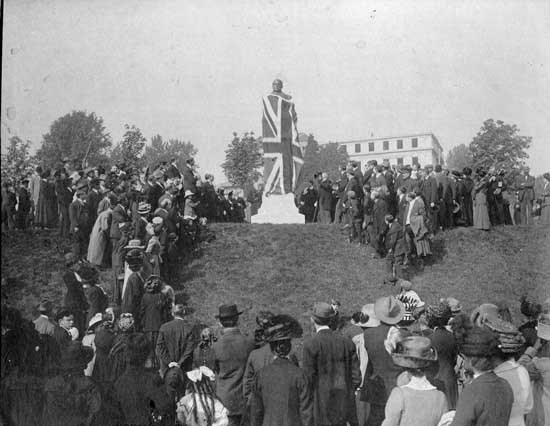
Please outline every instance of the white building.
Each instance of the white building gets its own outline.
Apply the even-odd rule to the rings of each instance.
[[[376,160],[380,165],[385,158],[393,165],[407,165],[420,164],[422,167],[428,164],[435,165],[444,163],[443,150],[436,136],[431,133],[426,133],[422,134],[406,135],[395,137],[378,138],[350,141],[336,142],[345,147],[351,161],[359,162],[362,170],[369,160]]]

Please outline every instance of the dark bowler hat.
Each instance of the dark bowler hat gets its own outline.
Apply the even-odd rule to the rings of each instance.
[[[336,313],[333,307],[329,304],[325,302],[318,302],[314,304],[313,311],[312,313],[313,317],[321,319],[329,319],[335,317]]]
[[[235,317],[240,315],[244,312],[238,310],[236,305],[234,304],[230,304],[232,305],[220,305],[219,308],[219,312],[217,316],[216,314],[216,318],[222,319]]]

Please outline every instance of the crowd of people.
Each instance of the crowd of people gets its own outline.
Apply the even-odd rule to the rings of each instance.
[[[54,169],[44,169],[39,165],[33,172],[26,175],[13,177],[2,182],[2,233],[15,229],[26,230],[30,228],[47,229],[59,228],[60,234],[65,237],[70,235],[74,229],[75,222],[85,220],[77,215],[81,211],[86,214],[84,232],[91,232],[97,218],[107,208],[109,200],[112,209],[121,200],[127,204],[126,208],[131,210],[131,217],[133,225],[137,224],[139,216],[136,212],[140,203],[148,204],[151,210],[148,216],[153,216],[156,209],[174,210],[188,219],[203,217],[212,222],[245,222],[247,205],[243,197],[242,191],[226,191],[222,188],[214,188],[214,176],[206,173],[203,180],[199,175],[193,159],[187,160],[183,169],[179,170],[176,159],[141,169],[120,164],[114,166],[107,172],[102,166],[83,168],[66,158]],[[79,204],[85,203],[85,209],[76,209],[75,201]]]
[[[521,298],[521,311],[527,320],[517,328],[506,303],[484,303],[467,315],[454,297],[425,302],[408,281],[399,280],[400,293],[382,297],[347,317],[337,301],[315,303],[309,312],[311,331],[306,337],[301,323],[290,315],[264,311],[257,313],[254,337],[241,333],[239,319],[243,312],[234,304],[221,305],[216,316],[218,326],[198,324],[186,306],[174,302],[159,276],[146,278],[140,302],[130,306],[109,304],[97,307],[92,266],[69,267],[63,279],[74,287],[68,287],[63,306],[52,315],[52,302],[44,300],[38,308],[39,314],[33,322],[25,319],[15,307],[2,306],[1,424],[18,425],[109,425],[266,426],[285,425],[308,426],[435,426],[439,425],[542,426],[550,424],[550,299],[540,304]],[[90,302],[87,311],[79,311],[70,302],[79,298]],[[304,336],[301,354],[293,341]]]
[[[535,197],[535,178],[530,175],[527,166],[515,178],[513,187],[506,186],[505,171],[492,167],[487,171],[478,168],[475,173],[469,168],[452,172],[440,165],[427,165],[423,168],[417,164],[393,169],[386,159],[380,166],[375,159],[368,162],[363,173],[355,161],[342,168],[340,180],[333,183],[327,173],[319,172],[297,192],[296,203],[306,223],[339,224],[349,229],[349,241],[367,245],[371,249],[373,258],[387,257],[389,278],[394,281],[400,277],[401,269],[415,259],[420,260],[432,254],[431,243],[436,232],[459,226],[471,226],[480,230],[487,230],[500,225],[528,225],[533,223],[533,215],[538,214],[541,223],[550,224],[550,173],[543,174],[544,186],[542,192]]]

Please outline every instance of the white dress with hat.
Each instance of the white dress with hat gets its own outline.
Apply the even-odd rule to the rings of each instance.
[[[88,248],[87,257],[88,262],[94,265],[101,266],[104,258],[106,248],[109,241],[109,234],[111,222],[112,209],[108,207],[108,209],[99,214],[96,220],[90,235],[90,240]]]

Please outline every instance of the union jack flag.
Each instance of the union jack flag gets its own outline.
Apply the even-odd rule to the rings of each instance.
[[[269,194],[286,194],[294,191],[303,163],[303,156],[301,148],[296,139],[296,129],[295,125],[297,118],[294,105],[289,95],[271,93],[263,98],[262,134],[263,138],[264,164],[264,191]]]

